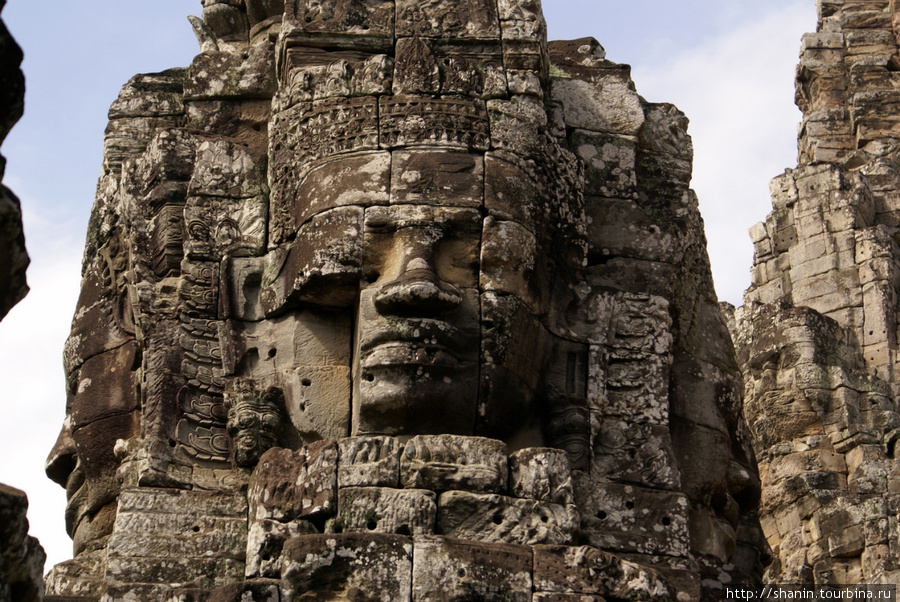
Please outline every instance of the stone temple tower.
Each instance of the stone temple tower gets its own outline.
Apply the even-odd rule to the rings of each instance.
[[[799,138],[798,167],[772,180],[773,212],[750,232],[756,249],[751,284],[737,318],[736,343],[745,380],[745,414],[759,463],[762,484],[761,523],[775,556],[766,581],[780,583],[898,583],[900,573],[897,513],[900,506],[900,468],[896,443],[900,436],[898,350],[898,292],[900,288],[900,134],[900,9],[894,1],[820,0],[818,5],[818,31],[803,37],[795,100],[804,113]]]
[[[68,416],[48,461],[47,474],[68,490],[67,522],[76,555],[53,569],[46,582],[50,599],[329,600],[621,600],[713,597],[723,584],[757,582],[769,553],[756,517],[760,485],[741,414],[740,371],[714,292],[691,177],[692,149],[685,117],[672,105],[648,103],[635,93],[628,67],[609,62],[595,39],[548,43],[539,0],[204,0],[202,18],[191,18],[202,50],[189,67],[135,76],[110,109],[101,179],[87,238],[81,296],[65,352]]]

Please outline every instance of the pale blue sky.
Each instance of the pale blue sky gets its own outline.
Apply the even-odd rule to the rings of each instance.
[[[63,525],[64,491],[43,476],[42,465],[63,420],[65,400],[60,356],[78,292],[78,274],[86,226],[99,170],[107,108],[132,74],[188,65],[198,49],[185,16],[200,13],[200,0],[50,0],[9,0],[1,16],[25,51],[26,114],[1,147],[8,161],[5,183],[22,198],[28,248],[33,261],[28,277],[33,290],[0,325],[0,481],[26,490],[30,497],[32,533],[40,538],[49,555],[48,567],[72,555]],[[700,196],[719,297],[737,304],[748,283],[752,249],[746,231],[769,211],[768,179],[795,165],[797,112],[793,105],[793,73],[802,33],[815,30],[815,0],[543,0],[551,39],[597,37],[612,61],[631,64],[638,92],[652,102],[673,102],[689,115],[695,150],[694,187]]]

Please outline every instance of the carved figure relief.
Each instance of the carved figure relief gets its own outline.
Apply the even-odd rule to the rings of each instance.
[[[226,402],[228,406],[228,417],[227,428],[232,447],[233,458],[236,465],[244,467],[254,467],[262,454],[269,449],[277,445],[284,421],[282,409],[284,402],[284,393],[276,387],[271,387],[263,391],[257,391],[252,382],[236,379],[233,383],[233,389],[226,394]]]

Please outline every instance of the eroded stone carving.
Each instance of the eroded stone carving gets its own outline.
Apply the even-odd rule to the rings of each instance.
[[[755,470],[739,421],[740,391],[732,349],[713,293],[690,176],[691,150],[684,117],[672,106],[648,104],[635,93],[626,67],[606,61],[596,40],[547,43],[539,3],[531,1],[294,0],[283,2],[208,1],[195,24],[202,52],[190,69],[139,77],[126,86],[112,118],[85,266],[85,285],[67,352],[71,416],[48,465],[52,477],[70,486],[69,516],[78,558],[52,572],[53,592],[69,595],[76,567],[91,567],[97,591],[153,591],[224,587],[243,569],[243,592],[276,590],[283,600],[322,589],[348,596],[368,587],[405,600],[445,599],[447,593],[549,600],[583,595],[665,597],[669,591],[696,598],[723,579],[754,580],[762,560],[757,539]],[[202,564],[216,574],[173,572],[170,581],[108,570],[89,553],[107,548],[122,567],[138,525],[127,506],[151,491],[166,504],[199,496],[193,520],[239,512],[232,502],[245,496],[249,513],[244,553]],[[154,538],[152,558],[180,558],[178,546]],[[164,528],[200,549],[201,539],[171,521]],[[115,396],[100,399],[93,383],[101,377]],[[542,549],[551,575],[535,568]],[[603,577],[575,579],[596,569]]]
[[[236,465],[244,467],[253,467],[264,452],[277,445],[284,421],[282,409],[284,402],[284,392],[273,386],[263,391],[256,391],[251,382],[236,380],[228,412],[227,430],[233,449],[233,458]]]

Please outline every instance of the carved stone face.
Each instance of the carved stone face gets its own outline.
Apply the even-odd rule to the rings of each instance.
[[[546,194],[555,184],[540,179],[543,174],[514,165],[515,157],[427,147],[349,155],[283,172],[273,194],[284,199],[286,230],[298,222],[297,234],[272,286],[264,285],[264,298],[271,298],[268,312],[282,312],[296,301],[350,314],[349,348],[352,387],[347,397],[314,395],[298,404],[287,395],[288,413],[304,440],[330,436],[446,434],[476,435],[542,445],[540,396],[553,343],[544,320],[551,311],[551,285],[559,272],[548,259],[553,235],[547,221],[557,202]],[[349,423],[340,434],[332,428],[336,416],[349,415]],[[583,383],[569,387],[584,391]]]
[[[481,216],[475,209],[404,205],[393,207],[371,207],[365,213],[364,281],[358,305],[354,365],[352,434],[399,434],[434,433],[473,434],[478,393],[480,333],[480,301],[477,287]]]
[[[728,562],[758,495],[749,462],[725,462],[735,451],[740,388],[703,259],[698,217],[689,191],[690,146],[685,119],[672,107],[640,100],[627,80],[627,70],[604,60],[597,41],[573,40],[550,49],[537,0],[204,0],[203,20],[193,20],[203,50],[189,68],[135,77],[112,107],[98,197],[87,245],[82,294],[65,354],[69,397],[65,427],[47,472],[68,490],[67,512],[77,554],[145,535],[124,512],[136,498],[195,500],[188,511],[199,516],[228,497],[240,526],[249,516],[246,567],[240,540],[224,529],[236,550],[214,550],[237,569],[236,579],[304,573],[288,568],[287,538],[343,534],[369,548],[371,532],[408,536],[438,534],[467,541],[524,545],[581,543],[644,558],[670,558],[685,582],[700,583],[681,568],[705,556]],[[527,575],[534,565],[531,552],[520,556]],[[180,532],[170,549],[185,550]]]

